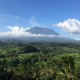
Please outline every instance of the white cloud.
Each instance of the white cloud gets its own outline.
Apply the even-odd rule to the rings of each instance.
[[[8,27],[9,30],[10,28],[11,32],[23,32],[31,28],[28,27],[24,28],[16,26],[13,27],[9,26]]]
[[[29,32],[26,31],[31,28],[28,27],[24,28],[17,26],[11,27],[13,26],[11,26],[6,27],[10,30],[7,32],[0,32],[0,37],[29,37],[33,36],[34,37],[62,37],[59,35],[60,36],[53,35],[49,35],[37,34],[33,34]]]
[[[66,20],[64,22],[60,22],[54,25],[61,28],[65,31],[73,34],[79,34],[80,32],[80,21],[76,19],[70,19]]]
[[[21,28],[17,26],[12,27],[10,26],[6,27],[10,30],[7,32],[0,32],[0,36],[1,36],[5,37],[3,36],[11,37],[18,37],[23,36],[23,37],[31,33],[25,31],[31,28],[27,27],[28,28],[22,28],[21,26]]]

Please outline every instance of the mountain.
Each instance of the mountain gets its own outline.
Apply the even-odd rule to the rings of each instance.
[[[73,42],[71,43],[75,42],[73,43],[77,42],[77,41],[73,39],[60,36],[60,34],[51,29],[38,27],[35,27],[31,28],[25,31],[27,32],[31,32],[29,33],[34,34],[38,36],[24,36],[26,37],[22,36],[18,37],[12,37],[14,36],[10,37],[6,36],[7,37],[0,37],[0,41],[5,42],[24,42],[28,43],[33,42],[59,42],[63,43],[64,42],[69,42],[67,43],[71,42],[69,43]],[[49,36],[51,35],[56,35],[54,36]],[[39,37],[38,34],[41,34]],[[41,36],[44,35],[46,36]],[[25,35],[26,35],[26,34],[25,33]],[[48,35],[48,36],[47,37],[47,35]]]
[[[58,33],[51,29],[47,28],[38,27],[34,27],[26,31],[32,33],[33,34],[37,34],[50,35],[60,35]]]

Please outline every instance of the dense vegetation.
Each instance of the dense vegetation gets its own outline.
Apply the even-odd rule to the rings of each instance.
[[[27,44],[19,43],[4,43],[0,42],[0,80],[80,80],[80,44],[72,43],[31,43]]]

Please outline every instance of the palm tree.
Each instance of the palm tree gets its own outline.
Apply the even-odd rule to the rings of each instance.
[[[56,75],[57,80],[77,80],[76,77],[75,71],[74,60],[72,56],[67,57],[67,56],[63,57],[62,56],[60,63],[56,64],[58,65],[57,70],[57,77]]]

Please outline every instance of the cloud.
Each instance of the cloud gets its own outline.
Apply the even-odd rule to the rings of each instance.
[[[5,14],[0,14],[0,27],[2,28],[4,26],[11,25],[16,26],[14,25],[26,26],[27,23],[28,25],[27,20],[27,19],[23,17],[13,15]],[[4,25],[4,23],[5,23],[5,24]]]
[[[65,31],[73,34],[79,34],[80,32],[80,21],[76,19],[70,19],[66,20],[64,22],[60,22],[56,24],[55,25],[56,26],[61,28]],[[53,26],[54,26],[54,25],[53,25]]]
[[[11,25],[16,26],[14,25],[26,26],[27,25],[32,27],[37,26],[42,26],[44,25],[39,22],[38,21],[36,17],[34,16],[29,17],[31,18],[25,18],[20,16],[16,16],[8,14],[0,14],[0,24],[2,29],[3,29],[2,26]],[[5,24],[4,25],[4,23],[5,23]]]
[[[26,19],[23,18],[19,16],[17,16],[6,14],[7,15],[3,14],[0,14],[0,21],[5,21],[9,20],[7,21],[11,20],[18,21],[22,21],[26,22]]]
[[[32,27],[37,26],[41,26],[41,24],[38,24],[40,23],[36,20],[36,16],[35,18],[34,16],[29,19],[31,20],[28,20],[28,22]]]
[[[5,37],[5,36],[8,37],[19,37],[23,36],[23,37],[31,33],[25,31],[31,28],[28,27],[24,28],[21,27],[21,28],[17,26],[12,27],[10,26],[6,27],[10,30],[7,32],[0,32],[0,36]]]
[[[58,36],[54,35],[50,35],[38,34],[33,34],[29,32],[26,31],[31,28],[28,27],[24,28],[23,27],[15,26],[11,27],[13,26],[11,26],[6,27],[10,30],[7,32],[0,32],[0,37],[61,37],[61,35]]]
[[[16,26],[13,27],[9,26],[8,27],[9,30],[10,28],[11,32],[23,32],[31,28],[28,27],[24,28]]]

